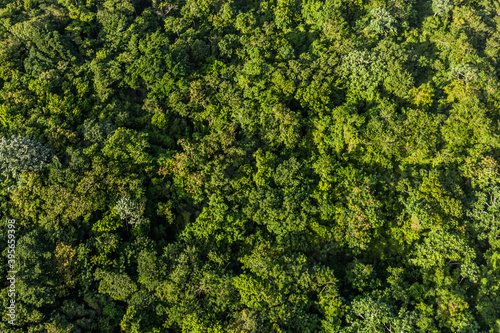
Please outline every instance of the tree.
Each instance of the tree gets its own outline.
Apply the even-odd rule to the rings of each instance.
[[[133,280],[126,274],[121,274],[97,269],[95,272],[95,279],[99,281],[100,280],[99,288],[99,292],[107,294],[113,298],[114,300],[123,301],[127,300],[133,293],[137,291],[137,287]]]
[[[374,8],[370,10],[370,14],[373,18],[367,28],[367,29],[379,34],[390,32],[395,32],[395,28],[393,26],[395,19],[391,15],[385,8],[380,7],[378,8]]]
[[[452,1],[450,0],[433,0],[432,3],[432,7],[435,16],[438,15],[446,15],[453,7],[454,6]]]
[[[477,236],[478,240],[483,240],[487,239],[490,245],[495,244],[500,237],[500,223],[497,218],[500,207],[500,202],[497,202],[500,195],[500,189],[496,186],[492,187],[488,187],[479,192],[476,192],[476,199],[472,206],[470,211],[468,211],[468,216],[472,218],[473,222],[471,225]]]
[[[350,310],[346,316],[346,321],[350,324],[342,332],[390,332],[403,332],[406,330],[411,330],[414,324],[412,318],[404,309],[400,309],[400,311],[378,299],[374,299],[371,297],[358,297],[351,303]]]
[[[2,137],[0,140],[0,168],[4,174],[11,174],[16,178],[18,178],[20,173],[27,171],[36,172],[41,172],[44,166],[54,153],[51,150],[38,142],[28,138],[12,135],[11,138]]]
[[[134,202],[128,197],[123,197],[119,199],[115,207],[115,210],[122,220],[125,220],[128,224],[138,225],[142,224],[146,220],[142,217],[142,213],[138,205]]]

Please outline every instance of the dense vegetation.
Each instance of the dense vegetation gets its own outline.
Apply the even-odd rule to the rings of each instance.
[[[500,133],[500,3],[495,0],[185,0],[0,0],[0,193],[1,293],[1,332],[253,332],[500,332]],[[7,219],[17,220],[16,326],[7,323]]]

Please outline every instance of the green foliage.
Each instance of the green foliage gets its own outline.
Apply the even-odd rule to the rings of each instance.
[[[147,163],[149,158],[145,150],[149,145],[144,134],[139,134],[132,130],[119,127],[107,141],[102,151],[105,156],[122,163],[131,164],[140,164]]]
[[[144,222],[141,211],[137,204],[128,197],[123,197],[119,199],[115,207],[115,210],[121,219],[126,221],[126,223],[138,225]]]
[[[11,174],[18,178],[19,174],[26,171],[41,172],[44,166],[50,158],[52,154],[51,150],[38,142],[28,138],[13,135],[11,138],[2,137],[0,140],[0,168],[4,174]]]
[[[16,219],[16,299],[17,327],[9,324],[5,305],[1,311],[0,332],[132,332],[136,333],[185,332],[500,332],[499,210],[500,106],[500,6],[497,1],[422,0],[365,1],[309,0],[245,1],[171,0],[92,0],[0,1],[0,217],[0,245],[14,239],[5,220]],[[9,304],[7,273],[1,270],[0,303]],[[5,263],[11,253],[5,246],[1,256]]]
[[[109,295],[115,300],[124,301],[128,299],[137,289],[136,285],[127,274],[118,274],[116,273],[103,271],[99,269],[95,271],[95,279],[100,281],[99,288],[99,292]]]
[[[109,136],[113,133],[114,129],[112,125],[108,122],[98,123],[92,119],[86,119],[83,125],[84,137],[85,140],[91,143],[95,143],[97,142],[104,143]]]
[[[496,218],[498,215],[500,207],[497,201],[500,195],[500,190],[497,186],[485,188],[482,192],[477,192],[477,197],[468,214],[473,220],[472,227],[477,235],[477,240],[482,240],[487,239],[492,246],[500,237],[500,222]]]
[[[432,8],[434,12],[434,15],[446,15],[453,7],[453,1],[451,0],[433,0],[432,3]]]
[[[305,332],[311,332],[321,327],[317,316],[307,313],[306,309],[312,305],[309,293],[317,294],[320,308],[326,317],[322,324],[330,329],[338,328],[339,318],[343,311],[342,300],[339,296],[336,285],[337,281],[330,270],[321,266],[309,267],[305,257],[288,256],[280,251],[273,251],[268,244],[263,244],[254,250],[252,254],[242,259],[243,267],[247,272],[234,279],[234,285],[240,294],[242,303],[252,310],[259,312],[269,320],[282,328],[295,329]]]
[[[370,11],[370,15],[373,17],[368,26],[367,29],[376,33],[379,34],[390,32],[395,32],[395,28],[393,26],[395,20],[385,8],[378,7],[380,8],[375,8]]]
[[[443,269],[445,265],[457,264],[460,269],[459,272],[461,277],[468,278],[473,282],[477,282],[479,274],[479,268],[475,262],[476,256],[473,250],[465,244],[463,240],[452,234],[441,231],[433,231],[428,234],[423,243],[418,246],[415,252],[415,258],[410,261],[415,265],[421,267],[425,272],[434,269]],[[431,275],[428,277],[432,278],[435,276]]]
[[[369,297],[359,297],[354,300],[351,305],[350,310],[345,318],[351,325],[342,332],[379,332],[396,330],[394,331],[403,331],[406,329],[411,329],[412,325],[411,317],[402,309],[398,311],[397,309],[379,300],[375,300]]]

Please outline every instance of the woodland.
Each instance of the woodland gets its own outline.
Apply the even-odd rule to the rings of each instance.
[[[500,2],[493,0],[0,0],[0,332],[31,332],[69,333],[102,332],[159,333],[473,332],[500,333]],[[16,220],[16,321],[9,324],[8,222]]]

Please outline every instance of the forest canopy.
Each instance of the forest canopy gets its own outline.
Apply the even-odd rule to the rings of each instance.
[[[2,268],[0,272],[0,332],[260,333],[373,332],[500,332],[500,31],[500,3],[495,0],[166,0],[0,0],[0,236]],[[9,313],[8,220],[15,220],[16,263],[15,324],[9,323]]]

